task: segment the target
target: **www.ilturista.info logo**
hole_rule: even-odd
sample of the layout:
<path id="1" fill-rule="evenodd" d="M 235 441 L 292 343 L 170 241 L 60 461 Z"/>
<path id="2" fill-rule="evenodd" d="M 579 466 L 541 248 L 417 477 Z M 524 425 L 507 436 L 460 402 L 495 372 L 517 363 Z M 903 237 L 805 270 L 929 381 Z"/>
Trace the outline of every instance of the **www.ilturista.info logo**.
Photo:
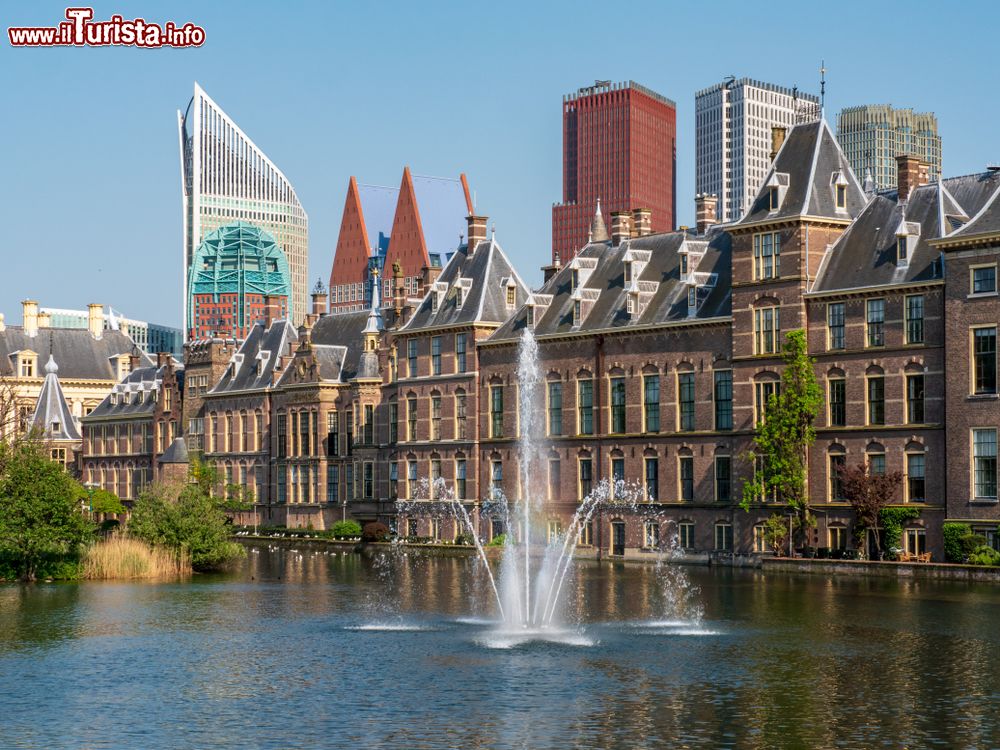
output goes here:
<path id="1" fill-rule="evenodd" d="M 8 34 L 11 46 L 18 47 L 74 46 L 132 46 L 146 48 L 173 47 L 197 47 L 205 43 L 205 32 L 203 28 L 189 22 L 180 26 L 170 21 L 163 24 L 148 22 L 141 18 L 126 21 L 121 15 L 112 15 L 109 21 L 93 22 L 94 10 L 88 7 L 72 7 L 65 10 L 66 21 L 50 27 L 8 27 Z"/>

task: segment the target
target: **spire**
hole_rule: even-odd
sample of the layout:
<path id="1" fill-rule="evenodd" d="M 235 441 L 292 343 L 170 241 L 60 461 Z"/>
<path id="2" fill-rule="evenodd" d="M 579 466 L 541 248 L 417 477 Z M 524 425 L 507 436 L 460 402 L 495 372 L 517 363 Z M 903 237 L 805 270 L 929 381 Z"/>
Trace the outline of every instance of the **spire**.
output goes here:
<path id="1" fill-rule="evenodd" d="M 868 197 L 873 196 L 875 191 L 875 184 L 870 167 L 866 167 L 863 185 L 863 190 Z"/>
<path id="2" fill-rule="evenodd" d="M 601 212 L 600 199 L 597 200 L 595 213 L 591 224 L 589 237 L 591 242 L 603 242 L 608 241 L 609 237 L 605 223 Z"/>
<path id="3" fill-rule="evenodd" d="M 377 267 L 372 269 L 371 273 L 372 279 L 371 305 L 364 333 L 367 335 L 372 333 L 377 334 L 382 331 L 384 327 L 381 313 L 380 294 L 379 271 Z"/>

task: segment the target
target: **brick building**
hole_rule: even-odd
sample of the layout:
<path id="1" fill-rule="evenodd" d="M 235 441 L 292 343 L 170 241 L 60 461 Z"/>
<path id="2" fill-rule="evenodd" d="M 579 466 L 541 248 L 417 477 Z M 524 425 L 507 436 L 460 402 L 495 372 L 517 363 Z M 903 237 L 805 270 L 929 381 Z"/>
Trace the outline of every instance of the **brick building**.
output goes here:
<path id="1" fill-rule="evenodd" d="M 676 106 L 674 102 L 632 81 L 616 84 L 600 81 L 562 98 L 563 134 L 563 180 L 562 201 L 552 207 L 552 259 L 565 263 L 590 240 L 588 233 L 598 200 L 607 213 L 647 208 L 653 232 L 673 230 L 676 213 Z"/>

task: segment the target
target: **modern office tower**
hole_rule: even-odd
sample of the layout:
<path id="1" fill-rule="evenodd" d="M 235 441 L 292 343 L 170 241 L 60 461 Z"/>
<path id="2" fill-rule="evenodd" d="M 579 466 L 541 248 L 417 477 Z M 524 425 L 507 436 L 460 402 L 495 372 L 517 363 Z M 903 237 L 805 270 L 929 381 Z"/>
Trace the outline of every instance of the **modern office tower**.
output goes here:
<path id="1" fill-rule="evenodd" d="M 297 326 L 308 311 L 308 218 L 287 178 L 195 82 L 193 96 L 184 112 L 178 111 L 184 219 L 184 293 L 190 289 L 189 275 L 195 251 L 206 235 L 224 225 L 240 220 L 253 223 L 272 235 L 286 255 L 291 275 L 290 316 Z M 188 316 L 191 306 L 190 299 L 185 299 L 184 331 L 189 332 L 192 327 Z"/>
<path id="2" fill-rule="evenodd" d="M 819 97 L 788 88 L 747 78 L 731 78 L 699 91 L 695 94 L 696 128 L 696 194 L 717 195 L 717 219 L 723 223 L 738 220 L 746 210 L 763 181 L 771 164 L 771 133 L 774 126 L 790 127 L 797 122 L 804 122 L 819 118 L 820 101 Z"/>
<path id="3" fill-rule="evenodd" d="M 668 231 L 673 228 L 676 210 L 676 106 L 673 101 L 632 81 L 614 84 L 609 81 L 599 81 L 563 97 L 563 181 L 562 202 L 552 207 L 552 259 L 566 263 L 588 242 L 588 235 L 599 200 L 603 215 L 646 208 L 650 213 L 652 232 Z"/>
<path id="4" fill-rule="evenodd" d="M 412 175 L 405 166 L 399 188 L 361 184 L 352 176 L 349 182 L 335 254 L 329 281 L 329 312 L 340 313 L 367 310 L 370 305 L 372 270 L 377 268 L 382 275 L 382 301 L 386 306 L 392 303 L 391 265 L 399 263 L 407 296 L 420 296 L 425 282 L 424 268 L 432 276 L 439 272 L 462 243 L 461 237 L 467 227 L 467 216 L 474 212 L 466 177 L 461 173 L 457 179 Z"/>
<path id="5" fill-rule="evenodd" d="M 189 278 L 188 298 L 191 306 L 187 313 L 190 324 L 187 333 L 189 340 L 217 337 L 243 339 L 255 323 L 287 318 L 291 288 L 289 265 L 284 252 L 269 233 L 246 221 L 238 221 L 219 228 L 205 236 L 195 252 Z"/>
<path id="6" fill-rule="evenodd" d="M 177 357 L 182 357 L 184 334 L 180 329 L 128 318 L 108 305 L 108 312 L 100 311 L 104 330 L 116 330 L 124 332 L 141 350 L 149 354 L 168 352 Z M 87 329 L 90 325 L 91 311 L 84 309 L 71 309 L 47 307 L 40 307 L 39 316 L 48 316 L 50 327 L 57 328 Z"/>
<path id="7" fill-rule="evenodd" d="M 936 116 L 932 113 L 919 113 L 907 108 L 897 110 L 890 105 L 861 105 L 843 109 L 837 117 L 837 138 L 859 179 L 865 179 L 870 173 L 876 189 L 896 188 L 897 175 L 897 155 L 913 155 L 928 165 L 928 177 L 933 181 L 941 174 L 942 156 L 942 143 L 938 131 Z"/>

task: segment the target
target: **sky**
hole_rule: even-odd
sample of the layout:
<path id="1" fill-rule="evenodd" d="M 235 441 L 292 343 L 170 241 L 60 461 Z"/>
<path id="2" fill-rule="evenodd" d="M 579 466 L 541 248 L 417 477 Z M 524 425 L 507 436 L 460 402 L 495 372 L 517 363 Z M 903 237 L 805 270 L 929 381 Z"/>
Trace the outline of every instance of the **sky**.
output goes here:
<path id="1" fill-rule="evenodd" d="M 995 52 L 989 35 L 1000 21 L 1000 2 L 963 2 L 959 13 L 938 2 L 747 3 L 743 2 L 517 2 L 98 2 L 93 7 L 96 21 L 116 14 L 159 22 L 194 23 L 206 29 L 203 47 L 182 49 L 90 48 L 11 48 L 6 27 L 55 25 L 64 19 L 65 3 L 0 1 L 4 37 L 0 42 L 0 171 L 0 219 L 4 228 L 0 262 L 0 308 L 8 323 L 20 324 L 20 300 L 37 299 L 43 306 L 81 308 L 91 301 L 111 305 L 131 318 L 179 326 L 182 318 L 182 206 L 176 111 L 187 106 L 196 80 L 288 177 L 309 216 L 310 277 L 328 281 L 349 177 L 368 183 L 398 186 L 405 164 L 416 174 L 453 176 L 466 172 L 480 212 L 489 216 L 498 240 L 528 282 L 536 285 L 550 256 L 552 203 L 561 199 L 561 96 L 600 79 L 637 81 L 677 102 L 677 224 L 694 224 L 694 93 L 733 74 L 818 93 L 820 62 L 827 67 L 827 120 L 845 106 L 883 102 L 938 114 L 946 176 L 976 172 L 1000 160 L 1000 101 Z"/>

